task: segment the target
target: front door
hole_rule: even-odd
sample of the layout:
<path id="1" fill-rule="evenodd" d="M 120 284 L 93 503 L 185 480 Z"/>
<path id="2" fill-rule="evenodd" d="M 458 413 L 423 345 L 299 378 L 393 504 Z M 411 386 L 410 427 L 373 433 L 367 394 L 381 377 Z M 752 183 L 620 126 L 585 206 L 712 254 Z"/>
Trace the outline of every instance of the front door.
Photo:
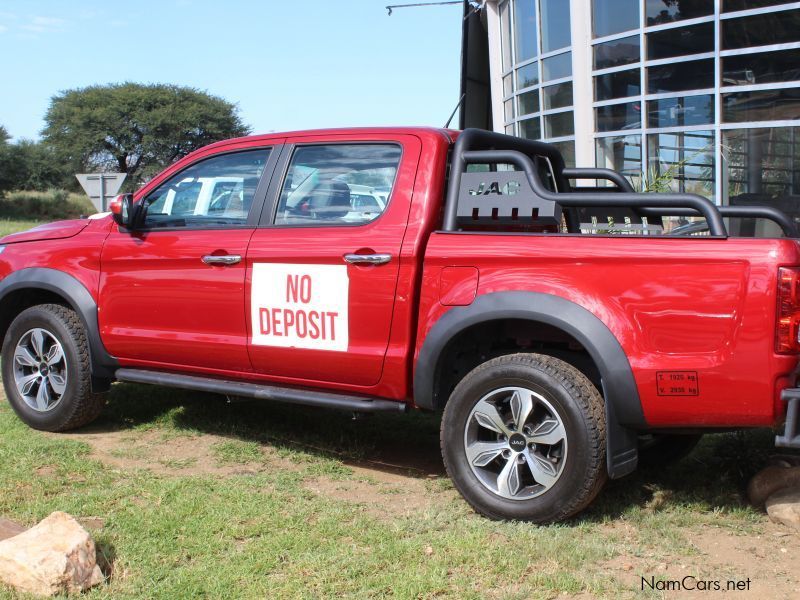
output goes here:
<path id="1" fill-rule="evenodd" d="M 254 233 L 247 255 L 248 271 L 247 303 L 250 333 L 250 354 L 254 371 L 287 381 L 300 383 L 331 382 L 367 387 L 379 382 L 388 345 L 401 258 L 400 251 L 407 224 L 412 190 L 421 147 L 417 137 L 400 135 L 388 143 L 385 137 L 341 135 L 333 143 L 330 136 L 323 138 L 306 137 L 290 140 L 273 182 L 274 210 L 265 211 L 266 223 Z"/>
<path id="2" fill-rule="evenodd" d="M 148 211 L 140 229 L 132 232 L 115 228 L 106 241 L 102 253 L 99 321 L 103 340 L 110 353 L 128 365 L 201 368 L 231 371 L 250 371 L 244 310 L 245 260 L 248 244 L 257 224 L 276 156 L 273 148 L 255 148 L 218 154 L 199 160 L 169 178 L 141 199 Z"/>

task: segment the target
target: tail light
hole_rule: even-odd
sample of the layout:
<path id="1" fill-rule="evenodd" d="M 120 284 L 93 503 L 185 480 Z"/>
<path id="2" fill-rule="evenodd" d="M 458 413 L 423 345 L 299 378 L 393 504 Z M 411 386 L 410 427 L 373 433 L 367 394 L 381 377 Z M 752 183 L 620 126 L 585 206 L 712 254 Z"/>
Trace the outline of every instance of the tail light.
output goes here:
<path id="1" fill-rule="evenodd" d="M 784 268 L 779 268 L 778 277 L 778 295 L 776 341 L 776 352 L 781 354 L 800 353 L 800 268 Z"/>

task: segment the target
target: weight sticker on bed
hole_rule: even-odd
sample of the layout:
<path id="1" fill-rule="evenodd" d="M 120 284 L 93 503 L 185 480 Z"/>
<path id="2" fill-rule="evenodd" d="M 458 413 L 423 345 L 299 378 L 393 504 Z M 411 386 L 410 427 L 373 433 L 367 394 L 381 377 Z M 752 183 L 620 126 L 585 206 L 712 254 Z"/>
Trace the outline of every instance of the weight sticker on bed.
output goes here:
<path id="1" fill-rule="evenodd" d="M 699 379 L 697 371 L 660 371 L 656 373 L 657 379 L 657 394 L 660 396 L 695 396 L 699 395 Z"/>
<path id="2" fill-rule="evenodd" d="M 349 293 L 349 279 L 346 265 L 330 265 L 257 263 L 253 265 L 251 295 L 252 341 L 253 345 L 301 348 L 347 352 L 349 340 L 348 303 Z"/>

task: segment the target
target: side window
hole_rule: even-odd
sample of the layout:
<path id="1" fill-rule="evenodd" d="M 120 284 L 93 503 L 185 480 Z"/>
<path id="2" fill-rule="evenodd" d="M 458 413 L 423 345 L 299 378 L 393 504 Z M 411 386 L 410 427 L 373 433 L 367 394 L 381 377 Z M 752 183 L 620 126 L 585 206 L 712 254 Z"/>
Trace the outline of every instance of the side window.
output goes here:
<path id="1" fill-rule="evenodd" d="M 389 200 L 401 157 L 401 148 L 394 144 L 332 144 L 301 146 L 294 151 L 282 189 L 275 222 L 280 225 L 306 224 L 331 226 L 364 224 L 374 220 L 383 213 Z"/>
<path id="2" fill-rule="evenodd" d="M 202 227 L 246 224 L 257 186 L 270 153 L 270 149 L 259 149 L 221 155 L 207 159 L 193 165 L 174 176 L 148 195 L 144 201 L 147 210 L 144 228 L 175 227 Z"/>

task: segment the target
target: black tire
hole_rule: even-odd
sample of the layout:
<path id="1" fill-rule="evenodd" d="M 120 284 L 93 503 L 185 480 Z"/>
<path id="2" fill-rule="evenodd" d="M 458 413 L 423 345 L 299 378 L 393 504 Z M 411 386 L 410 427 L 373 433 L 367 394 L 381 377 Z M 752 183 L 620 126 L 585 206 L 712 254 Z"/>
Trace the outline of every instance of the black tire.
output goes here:
<path id="1" fill-rule="evenodd" d="M 566 362 L 549 356 L 534 354 L 514 354 L 499 357 L 484 363 L 473 370 L 457 385 L 446 405 L 442 421 L 440 442 L 445 467 L 456 488 L 477 512 L 492 519 L 513 519 L 545 524 L 567 519 L 587 507 L 601 490 L 606 480 L 606 431 L 603 399 L 597 389 L 584 374 Z M 495 490 L 491 490 L 473 471 L 467 456 L 467 432 L 479 429 L 481 434 L 498 435 L 498 440 L 490 440 L 490 444 L 502 444 L 504 436 L 472 424 L 472 413 L 481 400 L 517 387 L 533 392 L 546 400 L 547 408 L 562 423 L 566 447 L 551 446 L 549 451 L 562 449 L 560 472 L 548 489 L 546 485 L 537 486 L 535 476 L 523 490 L 532 497 L 517 499 L 504 497 Z M 494 472 L 490 469 L 502 469 L 504 457 L 499 455 L 484 468 L 489 469 L 489 479 Z M 525 457 L 508 453 L 525 466 Z M 518 470 L 517 481 L 527 475 Z M 512 439 L 515 435 L 507 438 L 510 450 Z M 549 458 L 554 464 L 559 458 Z M 527 474 L 532 476 L 533 470 L 529 468 Z M 537 407 L 529 413 L 532 417 Z M 530 454 L 537 452 L 534 446 Z M 497 405 L 504 406 L 502 399 Z"/>
<path id="2" fill-rule="evenodd" d="M 639 437 L 639 465 L 645 467 L 661 467 L 676 463 L 691 453 L 702 438 L 702 434 L 648 434 Z"/>
<path id="3" fill-rule="evenodd" d="M 94 420 L 102 411 L 105 401 L 103 395 L 92 393 L 90 353 L 84 325 L 78 315 L 70 308 L 55 304 L 43 304 L 26 309 L 13 320 L 6 334 L 2 348 L 2 376 L 6 396 L 14 411 L 26 424 L 35 429 L 53 432 L 64 431 L 80 427 Z M 59 401 L 49 410 L 42 412 L 35 410 L 26 403 L 15 382 L 14 371 L 14 355 L 17 345 L 25 334 L 34 329 L 42 329 L 61 344 L 65 361 L 66 385 Z"/>

